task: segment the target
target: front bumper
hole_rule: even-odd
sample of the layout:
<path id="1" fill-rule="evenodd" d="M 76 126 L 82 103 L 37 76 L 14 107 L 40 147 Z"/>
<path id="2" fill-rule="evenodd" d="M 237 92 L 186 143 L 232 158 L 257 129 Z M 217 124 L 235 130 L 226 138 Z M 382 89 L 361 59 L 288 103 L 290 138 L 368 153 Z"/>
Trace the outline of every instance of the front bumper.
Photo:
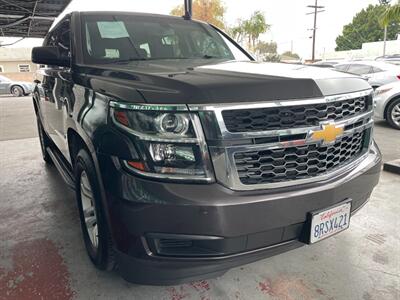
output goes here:
<path id="1" fill-rule="evenodd" d="M 381 166 L 381 155 L 377 147 L 373 145 L 368 155 L 355 169 L 333 180 L 300 186 L 279 189 L 236 192 L 225 188 L 219 184 L 197 185 L 155 182 L 130 175 L 115 165 L 112 159 L 105 155 L 99 155 L 101 171 L 107 197 L 111 230 L 115 244 L 119 269 L 123 277 L 129 281 L 145 284 L 174 284 L 223 274 L 227 269 L 271 256 L 304 245 L 303 239 L 308 227 L 307 213 L 334 205 L 348 198 L 352 199 L 352 208 L 353 212 L 362 207 L 369 198 L 374 186 L 378 183 Z M 192 245 L 205 245 L 206 253 L 194 247 L 185 252 L 174 251 L 165 253 L 159 246 L 160 240 L 174 240 L 179 248 L 184 240 L 191 240 Z"/>

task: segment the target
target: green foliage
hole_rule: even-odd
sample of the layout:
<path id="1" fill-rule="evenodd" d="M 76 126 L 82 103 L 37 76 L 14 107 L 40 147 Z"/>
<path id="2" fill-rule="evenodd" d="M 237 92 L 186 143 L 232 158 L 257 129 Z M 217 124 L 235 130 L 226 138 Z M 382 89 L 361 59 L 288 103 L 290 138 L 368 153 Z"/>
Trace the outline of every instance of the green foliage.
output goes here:
<path id="1" fill-rule="evenodd" d="M 257 45 L 255 49 L 257 51 L 261 54 L 276 54 L 277 52 L 277 46 L 276 42 L 269 42 L 271 43 L 260 41 Z"/>
<path id="2" fill-rule="evenodd" d="M 225 29 L 224 16 L 226 9 L 221 0 L 194 0 L 192 8 L 193 12 L 193 18 L 212 24 L 222 29 Z M 171 10 L 170 14 L 176 16 L 184 16 L 184 5 L 179 5 Z"/>
<path id="3" fill-rule="evenodd" d="M 259 39 L 260 35 L 268 31 L 270 27 L 270 25 L 266 23 L 265 17 L 263 13 L 259 11 L 255 11 L 250 19 L 244 20 L 238 20 L 238 25 L 230 29 L 230 32 L 234 39 L 241 43 L 246 39 L 248 42 L 248 48 L 255 50 Z"/>
<path id="4" fill-rule="evenodd" d="M 244 21 L 244 27 L 245 31 L 248 35 L 249 43 L 253 49 L 256 47 L 256 43 L 258 40 L 260 35 L 266 32 L 270 27 L 271 26 L 266 23 L 266 21 L 265 17 L 263 13 L 259 11 L 255 11 L 249 20 Z"/>
<path id="5" fill-rule="evenodd" d="M 292 53 L 291 51 L 287 51 L 283 53 L 282 56 L 283 57 L 289 57 L 295 59 L 300 59 L 300 56 L 296 53 Z"/>
<path id="6" fill-rule="evenodd" d="M 282 57 L 278 54 L 269 54 L 262 56 L 262 61 L 267 62 L 280 62 L 281 58 Z"/>
<path id="7" fill-rule="evenodd" d="M 257 54 L 260 60 L 270 62 L 278 62 L 280 61 L 280 57 L 277 53 L 277 45 L 276 43 L 271 41 L 270 43 L 261 41 L 259 41 L 254 49 L 254 50 Z"/>
<path id="8" fill-rule="evenodd" d="M 237 25 L 228 29 L 228 32 L 232 38 L 236 40 L 238 43 L 242 44 L 247 34 L 245 30 L 244 23 L 244 21 L 242 20 L 238 20 L 237 23 Z"/>
<path id="9" fill-rule="evenodd" d="M 336 51 L 359 49 L 361 48 L 363 43 L 370 42 L 374 42 L 382 40 L 384 35 L 382 26 L 380 25 L 381 17 L 388 7 L 384 5 L 370 5 L 365 9 L 361 10 L 353 19 L 352 23 L 344 26 L 342 34 L 336 38 Z M 396 34 L 400 32 L 400 23 L 399 20 L 392 22 L 388 25 L 388 40 L 396 38 Z"/>
<path id="10" fill-rule="evenodd" d="M 387 8 L 384 12 L 381 18 L 381 25 L 384 26 L 388 26 L 390 23 L 395 22 L 399 23 L 400 21 L 400 0 L 397 3 L 391 6 L 387 7 Z"/>

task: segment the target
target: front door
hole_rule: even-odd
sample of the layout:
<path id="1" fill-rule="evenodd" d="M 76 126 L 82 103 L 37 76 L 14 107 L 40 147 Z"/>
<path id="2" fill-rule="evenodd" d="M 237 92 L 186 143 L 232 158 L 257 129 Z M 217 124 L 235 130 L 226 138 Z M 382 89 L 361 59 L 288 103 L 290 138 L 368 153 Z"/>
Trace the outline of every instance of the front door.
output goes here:
<path id="1" fill-rule="evenodd" d="M 46 117 L 44 126 L 53 141 L 66 160 L 70 159 L 68 154 L 67 131 L 66 121 L 70 116 L 71 110 L 71 106 L 67 91 L 69 91 L 72 84 L 71 79 L 71 72 L 69 67 L 47 66 L 39 71 L 43 75 L 40 87 L 43 92 L 41 96 L 41 108 Z M 50 34 L 46 39 L 45 45 L 49 46 L 55 46 L 59 48 L 60 55 L 65 56 L 70 58 L 70 20 L 67 18 L 59 23 L 59 24 Z"/>

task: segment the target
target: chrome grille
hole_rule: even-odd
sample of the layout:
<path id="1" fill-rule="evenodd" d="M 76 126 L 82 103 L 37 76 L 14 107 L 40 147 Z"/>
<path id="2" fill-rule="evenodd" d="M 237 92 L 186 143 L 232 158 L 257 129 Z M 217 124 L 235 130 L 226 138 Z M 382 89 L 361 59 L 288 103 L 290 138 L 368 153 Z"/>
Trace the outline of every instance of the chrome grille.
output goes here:
<path id="1" fill-rule="evenodd" d="M 204 129 L 217 181 L 226 187 L 235 190 L 247 190 L 280 188 L 327 180 L 348 172 L 357 166 L 367 154 L 370 146 L 373 122 L 372 117 L 372 89 L 346 94 L 327 96 L 322 98 L 299 100 L 287 100 L 250 103 L 210 105 L 189 105 L 189 110 L 198 112 Z M 343 128 L 343 133 L 339 133 L 331 144 L 327 127 Z M 323 134 L 321 139 L 313 137 L 316 132 L 327 134 L 327 140 Z M 261 116 L 256 118 L 245 121 L 248 116 Z M 269 123 L 270 118 L 274 118 L 273 122 Z"/>
<path id="2" fill-rule="evenodd" d="M 226 110 L 222 112 L 223 120 L 228 131 L 233 133 L 242 132 L 249 132 L 286 129 L 290 128 L 299 127 L 317 126 L 321 121 L 332 120 L 339 121 L 354 116 L 367 110 L 370 101 L 369 96 L 361 97 L 328 103 L 321 103 L 309 105 L 301 105 L 282 107 L 275 107 L 255 109 L 239 110 Z"/>
<path id="3" fill-rule="evenodd" d="M 345 136 L 330 146 L 325 146 L 317 144 L 283 148 L 235 153 L 234 158 L 240 181 L 244 184 L 249 185 L 271 183 L 301 179 L 312 177 L 332 171 L 339 166 L 348 162 L 360 156 L 364 148 L 364 132 L 359 132 L 349 136 Z"/>

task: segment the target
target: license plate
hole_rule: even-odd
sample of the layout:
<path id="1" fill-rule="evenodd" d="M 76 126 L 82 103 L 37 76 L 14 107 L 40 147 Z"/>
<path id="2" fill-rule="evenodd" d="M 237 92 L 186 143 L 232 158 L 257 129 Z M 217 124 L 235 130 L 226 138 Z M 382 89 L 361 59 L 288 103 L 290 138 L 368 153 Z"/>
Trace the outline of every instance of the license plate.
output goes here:
<path id="1" fill-rule="evenodd" d="M 320 211 L 312 213 L 310 239 L 310 244 L 315 243 L 319 241 L 334 235 L 349 228 L 350 222 L 351 206 L 351 202 L 349 199 L 346 203 L 333 207 Z"/>

